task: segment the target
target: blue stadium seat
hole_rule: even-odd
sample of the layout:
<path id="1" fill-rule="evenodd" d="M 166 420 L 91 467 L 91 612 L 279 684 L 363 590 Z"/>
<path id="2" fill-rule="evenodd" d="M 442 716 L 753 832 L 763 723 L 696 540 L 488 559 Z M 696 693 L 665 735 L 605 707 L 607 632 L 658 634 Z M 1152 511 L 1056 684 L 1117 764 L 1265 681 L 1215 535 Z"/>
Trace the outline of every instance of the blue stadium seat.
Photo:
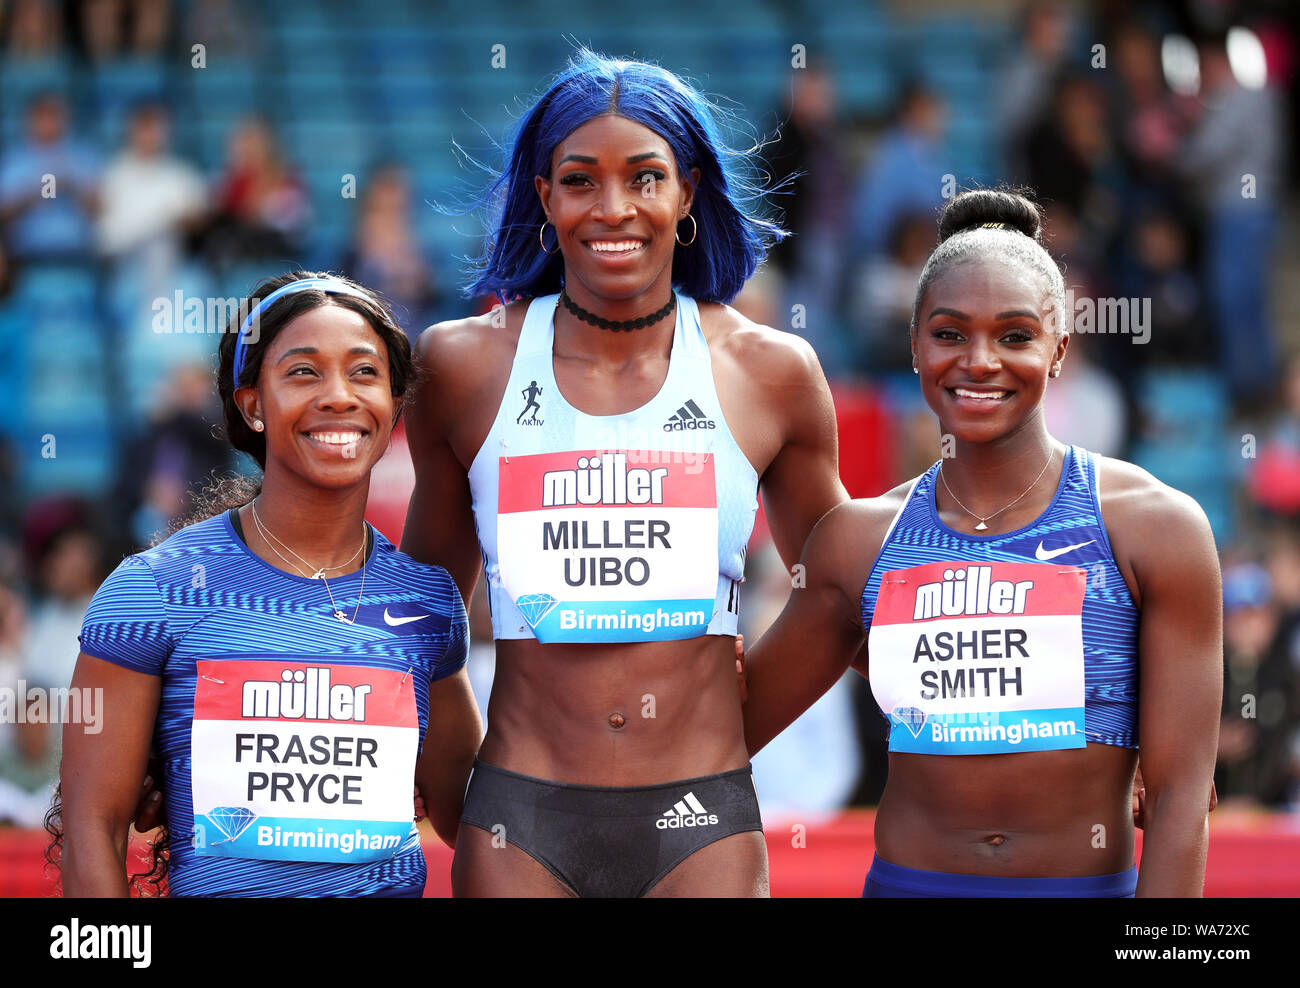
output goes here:
<path id="1" fill-rule="evenodd" d="M 12 112 L 23 113 L 28 102 L 36 95 L 46 91 L 54 91 L 71 97 L 75 78 L 75 72 L 69 60 L 60 55 L 30 59 L 0 58 L 0 104 L 6 114 Z"/>
<path id="2" fill-rule="evenodd" d="M 227 64 L 211 64 L 201 69 L 190 69 L 182 74 L 192 107 L 198 114 L 216 113 L 226 117 L 252 111 L 265 103 L 269 95 L 264 88 L 266 81 L 254 62 L 242 62 Z"/>
<path id="3" fill-rule="evenodd" d="M 25 497 L 31 497 L 57 490 L 72 490 L 90 494 L 100 493 L 111 478 L 116 449 L 112 431 L 108 390 L 110 367 L 107 360 L 107 343 L 95 303 L 94 278 L 87 270 L 51 268 L 27 271 L 18 290 L 29 307 L 30 321 L 26 328 L 25 439 L 19 445 Z M 54 437 L 54 457 L 43 457 L 44 436 Z"/>

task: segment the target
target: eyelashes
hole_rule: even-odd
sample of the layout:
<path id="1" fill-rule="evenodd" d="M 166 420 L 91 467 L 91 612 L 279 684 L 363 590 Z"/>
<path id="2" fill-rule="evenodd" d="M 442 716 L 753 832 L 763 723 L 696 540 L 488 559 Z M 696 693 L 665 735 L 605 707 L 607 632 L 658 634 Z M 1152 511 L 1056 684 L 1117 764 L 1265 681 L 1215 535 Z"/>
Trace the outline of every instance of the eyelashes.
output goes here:
<path id="1" fill-rule="evenodd" d="M 633 178 L 633 184 L 644 184 L 647 177 L 659 182 L 667 181 L 667 173 L 661 169 L 647 168 L 637 171 Z M 559 181 L 560 184 L 575 187 L 591 183 L 591 178 L 586 173 L 578 172 L 570 172 L 562 177 Z"/>
<path id="2" fill-rule="evenodd" d="M 998 342 L 1007 343 L 1031 343 L 1034 339 L 1033 334 L 1023 330 L 1013 331 L 1001 338 Z M 932 336 L 937 339 L 948 341 L 964 339 L 964 335 L 958 330 L 950 328 L 940 328 L 932 331 Z"/>
<path id="3" fill-rule="evenodd" d="M 286 377 L 303 376 L 300 372 L 306 371 L 310 375 L 316 375 L 316 369 L 307 365 L 299 365 L 288 370 L 285 375 Z M 378 368 L 373 365 L 367 364 L 356 368 L 352 373 L 364 373 L 368 372 L 370 376 L 379 376 L 380 372 Z"/>

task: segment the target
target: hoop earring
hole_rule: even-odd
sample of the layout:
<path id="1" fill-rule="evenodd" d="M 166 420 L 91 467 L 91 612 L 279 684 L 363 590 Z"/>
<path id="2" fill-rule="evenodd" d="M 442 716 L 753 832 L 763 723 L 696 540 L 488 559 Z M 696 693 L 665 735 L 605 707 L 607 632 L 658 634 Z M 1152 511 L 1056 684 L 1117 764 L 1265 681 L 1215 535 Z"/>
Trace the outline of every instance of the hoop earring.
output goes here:
<path id="1" fill-rule="evenodd" d="M 675 229 L 675 238 L 678 244 L 685 247 L 693 244 L 698 234 L 698 225 L 693 215 L 688 213 L 686 218 L 690 219 L 693 225 L 693 232 L 690 240 L 683 242 Z"/>
<path id="2" fill-rule="evenodd" d="M 549 255 L 556 253 L 559 249 L 558 242 L 558 231 L 557 234 L 557 247 L 553 250 L 546 250 L 543 237 L 545 227 L 551 221 L 545 220 L 539 229 L 539 243 L 543 252 Z"/>

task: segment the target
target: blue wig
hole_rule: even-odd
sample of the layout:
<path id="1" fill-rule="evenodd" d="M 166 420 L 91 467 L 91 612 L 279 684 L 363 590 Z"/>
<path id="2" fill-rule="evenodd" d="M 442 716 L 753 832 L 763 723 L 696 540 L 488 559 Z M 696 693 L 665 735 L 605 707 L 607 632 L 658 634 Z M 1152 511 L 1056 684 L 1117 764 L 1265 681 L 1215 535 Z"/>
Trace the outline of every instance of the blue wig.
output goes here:
<path id="1" fill-rule="evenodd" d="M 487 239 L 472 283 L 464 290 L 467 296 L 494 293 L 503 300 L 557 293 L 562 286 L 563 258 L 559 252 L 548 255 L 539 248 L 538 232 L 546 218 L 535 189 L 534 176 L 550 177 L 552 151 L 579 126 L 598 116 L 613 113 L 641 124 L 663 137 L 671 149 L 680 175 L 689 178 L 691 168 L 701 169 L 691 211 L 699 230 L 691 246 L 674 248 L 672 285 L 696 300 L 730 302 L 764 259 L 769 244 L 787 236 L 780 226 L 744 210 L 772 190 L 758 184 L 754 151 L 733 152 L 721 140 L 714 116 L 731 119 L 671 72 L 652 64 L 606 57 L 581 48 L 546 92 L 519 121 L 508 150 L 506 169 L 480 196 L 479 203 L 500 203 L 500 218 Z"/>

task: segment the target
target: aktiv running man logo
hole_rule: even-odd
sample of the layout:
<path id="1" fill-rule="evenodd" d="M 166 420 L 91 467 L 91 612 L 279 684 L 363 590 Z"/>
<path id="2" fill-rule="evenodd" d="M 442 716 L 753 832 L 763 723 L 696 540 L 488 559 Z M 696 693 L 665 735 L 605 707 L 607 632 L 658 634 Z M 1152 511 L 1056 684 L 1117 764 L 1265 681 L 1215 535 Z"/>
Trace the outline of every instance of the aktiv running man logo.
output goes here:
<path id="1" fill-rule="evenodd" d="M 689 399 L 663 426 L 664 431 L 676 431 L 705 429 L 712 430 L 716 428 L 715 422 L 707 417 L 706 415 L 693 400 Z"/>
<path id="2" fill-rule="evenodd" d="M 526 400 L 525 406 L 517 418 L 517 425 L 539 426 L 543 425 L 543 420 L 536 417 L 541 410 L 537 397 L 543 390 L 534 379 L 527 388 L 521 390 L 521 394 Z M 530 411 L 534 412 L 530 418 L 524 418 Z"/>
<path id="3" fill-rule="evenodd" d="M 655 824 L 657 829 L 677 829 L 685 827 L 699 827 L 715 825 L 719 822 L 716 814 L 709 814 L 692 792 L 688 792 L 682 799 L 675 803 L 672 809 L 665 811 Z"/>

